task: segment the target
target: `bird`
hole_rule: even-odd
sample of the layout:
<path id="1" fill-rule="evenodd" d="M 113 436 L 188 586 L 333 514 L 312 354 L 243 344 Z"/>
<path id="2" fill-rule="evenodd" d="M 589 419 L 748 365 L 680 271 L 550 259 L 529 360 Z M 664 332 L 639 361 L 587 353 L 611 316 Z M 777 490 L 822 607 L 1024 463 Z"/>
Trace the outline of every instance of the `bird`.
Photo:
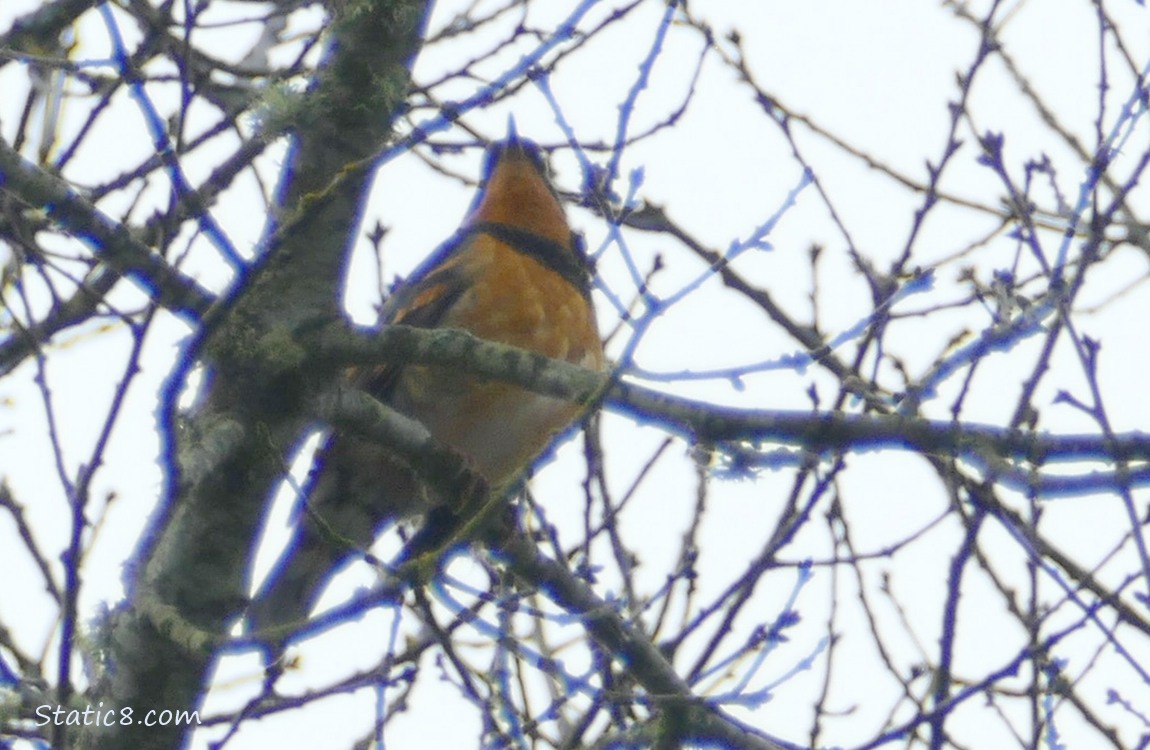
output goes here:
<path id="1" fill-rule="evenodd" d="M 596 370 L 604 369 L 605 357 L 591 296 L 592 270 L 582 248 L 581 238 L 571 230 L 539 145 L 518 135 L 512 122 L 506 137 L 487 148 L 481 184 L 460 228 L 419 266 L 409 279 L 399 284 L 381 307 L 380 322 L 426 328 L 461 328 L 480 338 L 514 346 Z M 452 498 L 438 497 L 403 461 L 376 443 L 334 431 L 319 450 L 305 488 L 306 512 L 299 512 L 288 545 L 247 610 L 249 633 L 278 633 L 273 651 L 282 656 L 282 633 L 304 625 L 333 573 L 368 548 L 389 522 L 429 515 L 454 503 Z M 349 382 L 395 410 L 422 423 L 439 442 L 459 452 L 491 489 L 502 488 L 520 475 L 547 446 L 585 410 L 585 406 L 436 366 L 388 364 L 349 370 Z"/>

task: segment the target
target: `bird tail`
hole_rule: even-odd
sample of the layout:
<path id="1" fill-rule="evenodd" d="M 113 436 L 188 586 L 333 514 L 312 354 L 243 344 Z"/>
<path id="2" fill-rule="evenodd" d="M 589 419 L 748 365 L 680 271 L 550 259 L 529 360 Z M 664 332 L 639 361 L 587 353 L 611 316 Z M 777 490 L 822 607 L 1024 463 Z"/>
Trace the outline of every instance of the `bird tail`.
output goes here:
<path id="1" fill-rule="evenodd" d="M 299 513 L 292 538 L 248 608 L 246 632 L 271 644 L 273 652 L 282 651 L 283 642 L 305 625 L 328 581 L 352 560 L 362 557 L 388 522 L 424 511 L 426 502 L 412 472 L 377 446 L 348 437 L 333 437 L 319 454 L 305 493 L 306 503 Z"/>

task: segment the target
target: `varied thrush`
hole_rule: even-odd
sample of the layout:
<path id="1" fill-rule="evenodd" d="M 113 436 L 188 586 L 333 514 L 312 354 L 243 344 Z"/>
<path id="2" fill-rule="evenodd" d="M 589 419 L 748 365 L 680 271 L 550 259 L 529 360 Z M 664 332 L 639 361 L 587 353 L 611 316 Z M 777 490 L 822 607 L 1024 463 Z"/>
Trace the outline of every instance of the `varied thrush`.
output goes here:
<path id="1" fill-rule="evenodd" d="M 513 127 L 507 138 L 488 149 L 482 184 L 468 215 L 458 232 L 438 249 L 384 302 L 380 321 L 426 328 L 460 328 L 486 340 L 509 344 L 594 369 L 603 369 L 604 355 L 590 295 L 591 273 L 577 236 L 571 231 L 538 146 L 516 135 Z M 437 506 L 452 505 L 452 498 L 436 497 L 402 461 L 377 444 L 335 432 L 319 450 L 306 493 L 308 512 L 300 513 L 292 541 L 248 611 L 252 631 L 304 622 L 334 570 L 372 543 L 380 529 L 392 520 L 423 514 Z M 579 405 L 439 367 L 389 364 L 349 374 L 354 384 L 400 412 L 423 423 L 435 438 L 466 457 L 491 488 L 499 488 L 517 476 L 583 409 Z M 334 533 L 344 544 L 332 544 Z"/>

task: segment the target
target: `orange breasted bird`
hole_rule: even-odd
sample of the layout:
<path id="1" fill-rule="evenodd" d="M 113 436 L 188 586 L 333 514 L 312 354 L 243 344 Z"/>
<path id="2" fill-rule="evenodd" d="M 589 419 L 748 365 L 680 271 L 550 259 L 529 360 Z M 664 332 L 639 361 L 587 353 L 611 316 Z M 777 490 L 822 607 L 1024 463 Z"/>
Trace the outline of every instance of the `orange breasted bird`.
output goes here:
<path id="1" fill-rule="evenodd" d="M 517 136 L 512 128 L 507 138 L 488 149 L 483 182 L 462 227 L 389 297 L 382 308 L 381 321 L 425 328 L 462 328 L 483 339 L 508 344 L 590 368 L 603 369 L 604 355 L 590 296 L 590 268 L 568 224 L 538 146 Z M 252 631 L 303 623 L 335 569 L 371 544 L 379 530 L 391 520 L 419 515 L 453 500 L 434 496 L 410 468 L 380 445 L 336 432 L 319 451 L 307 493 L 308 513 L 300 513 L 292 541 L 247 613 Z M 498 488 L 516 477 L 583 410 L 583 406 L 439 367 L 390 364 L 357 371 L 350 376 L 354 384 L 394 409 L 423 423 L 435 438 L 465 456 L 490 487 Z"/>

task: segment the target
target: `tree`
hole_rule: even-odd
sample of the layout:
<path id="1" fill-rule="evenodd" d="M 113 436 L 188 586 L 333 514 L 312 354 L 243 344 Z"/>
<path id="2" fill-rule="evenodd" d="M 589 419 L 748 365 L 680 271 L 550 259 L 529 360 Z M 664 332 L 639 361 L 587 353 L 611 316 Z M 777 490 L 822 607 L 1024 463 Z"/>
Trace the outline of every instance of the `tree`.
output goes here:
<path id="1" fill-rule="evenodd" d="M 24 10 L 0 38 L 4 102 L 0 163 L 4 420 L 0 425 L 5 582 L 0 583 L 0 649 L 5 742 L 37 747 L 248 747 L 258 743 L 585 747 L 1146 747 L 1150 567 L 1141 363 L 1148 235 L 1139 182 L 1148 163 L 1146 12 L 1132 2 L 906 4 L 891 16 L 833 1 L 742 11 L 654 1 L 437 5 L 399 0 L 196 4 L 58 0 Z M 603 407 L 539 463 L 527 490 L 468 503 L 467 545 L 439 547 L 433 565 L 392 566 L 408 532 L 388 531 L 295 635 L 281 674 L 262 670 L 263 633 L 244 633 L 242 614 L 323 428 L 352 431 L 383 443 L 437 481 L 472 488 L 466 458 L 441 451 L 371 398 L 341 386 L 346 368 L 379 362 L 436 363 Z M 561 190 L 597 269 L 595 296 L 614 368 L 607 377 L 452 334 L 370 326 L 389 280 L 450 234 L 477 173 L 478 155 L 511 115 L 551 153 Z"/>

